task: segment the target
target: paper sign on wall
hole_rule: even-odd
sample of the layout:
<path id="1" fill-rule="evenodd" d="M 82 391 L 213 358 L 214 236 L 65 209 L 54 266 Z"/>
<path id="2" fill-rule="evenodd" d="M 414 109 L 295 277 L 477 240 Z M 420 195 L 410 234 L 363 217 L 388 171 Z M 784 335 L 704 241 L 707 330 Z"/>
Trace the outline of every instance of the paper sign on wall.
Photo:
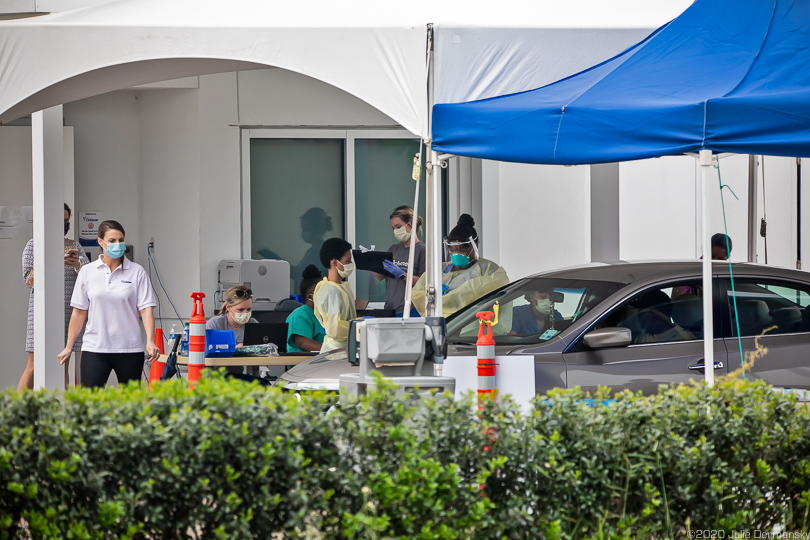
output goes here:
<path id="1" fill-rule="evenodd" d="M 13 238 L 14 228 L 14 224 L 12 221 L 12 215 L 16 209 L 4 206 L 0 206 L 0 238 L 5 239 Z"/>
<path id="2" fill-rule="evenodd" d="M 15 234 L 17 238 L 29 239 L 33 237 L 33 206 L 22 206 L 20 209 L 19 218 L 19 222 L 15 224 L 17 228 Z"/>
<path id="3" fill-rule="evenodd" d="M 79 212 L 79 241 L 82 246 L 93 246 L 97 245 L 96 240 L 98 236 L 98 227 L 103 220 L 103 213 L 100 211 L 96 211 L 92 212 Z"/>
<path id="4" fill-rule="evenodd" d="M 31 206 L 20 207 L 0 206 L 0 239 L 30 239 L 33 235 L 33 210 Z"/>

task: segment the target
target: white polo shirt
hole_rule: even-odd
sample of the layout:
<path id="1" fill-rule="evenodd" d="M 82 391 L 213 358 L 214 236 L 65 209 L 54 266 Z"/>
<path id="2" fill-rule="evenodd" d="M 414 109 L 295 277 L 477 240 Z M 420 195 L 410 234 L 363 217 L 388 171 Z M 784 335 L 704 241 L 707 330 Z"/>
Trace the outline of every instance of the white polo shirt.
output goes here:
<path id="1" fill-rule="evenodd" d="M 155 296 L 148 275 L 140 265 L 132 262 L 124 256 L 122 264 L 113 271 L 102 261 L 103 255 L 99 255 L 99 259 L 83 266 L 79 272 L 71 300 L 71 307 L 89 311 L 82 346 L 82 351 L 102 353 L 124 353 L 143 352 L 145 348 L 142 336 L 140 321 L 140 310 L 156 306 Z"/>

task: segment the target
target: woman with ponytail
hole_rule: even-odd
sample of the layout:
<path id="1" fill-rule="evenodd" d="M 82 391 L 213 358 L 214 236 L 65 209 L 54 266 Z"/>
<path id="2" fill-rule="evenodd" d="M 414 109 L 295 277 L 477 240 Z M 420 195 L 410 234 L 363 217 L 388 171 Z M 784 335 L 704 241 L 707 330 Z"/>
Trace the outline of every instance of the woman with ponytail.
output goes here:
<path id="1" fill-rule="evenodd" d="M 384 261 L 383 265 L 385 269 L 392 276 L 375 275 L 378 280 L 385 279 L 386 292 L 384 308 L 395 311 L 396 316 L 402 316 L 405 301 L 406 283 L 409 260 L 409 253 L 412 243 L 414 247 L 414 267 L 412 275 L 412 283 L 415 284 L 426 269 L 426 246 L 417 236 L 422 230 L 423 219 L 415 215 L 412 207 L 404 205 L 396 208 L 390 216 L 390 223 L 397 242 L 387 250 L 392 253 L 393 259 Z M 411 316 L 419 316 L 416 312 L 412 310 Z"/>
<path id="2" fill-rule="evenodd" d="M 494 262 L 480 257 L 478 247 L 478 234 L 474 227 L 474 219 L 468 214 L 462 214 L 456 225 L 445 240 L 445 253 L 449 261 L 444 263 L 444 270 L 442 278 L 442 316 L 447 317 L 485 295 L 509 283 L 509 279 L 504 269 Z M 425 314 L 425 276 L 423 275 L 414 287 L 412 295 L 414 305 L 421 315 Z"/>

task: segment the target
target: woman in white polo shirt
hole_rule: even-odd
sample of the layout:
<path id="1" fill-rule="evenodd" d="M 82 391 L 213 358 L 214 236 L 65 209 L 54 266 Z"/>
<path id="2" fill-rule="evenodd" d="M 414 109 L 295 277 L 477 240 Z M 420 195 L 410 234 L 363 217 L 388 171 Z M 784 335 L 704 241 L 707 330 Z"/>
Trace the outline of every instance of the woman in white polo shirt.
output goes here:
<path id="1" fill-rule="evenodd" d="M 100 224 L 98 230 L 98 242 L 104 251 L 98 260 L 83 266 L 78 276 L 71 300 L 72 312 L 65 349 L 58 356 L 61 364 L 68 360 L 74 343 L 83 325 L 87 320 L 82 347 L 81 385 L 85 386 L 100 387 L 106 384 L 111 371 L 115 371 L 119 384 L 140 378 L 144 362 L 144 351 L 139 316 L 142 320 L 147 338 L 146 351 L 153 360 L 160 356 L 154 340 L 155 327 L 153 309 L 156 304 L 153 290 L 148 276 L 142 267 L 123 256 L 126 246 L 124 242 L 125 232 L 123 226 L 116 221 L 108 220 Z"/>

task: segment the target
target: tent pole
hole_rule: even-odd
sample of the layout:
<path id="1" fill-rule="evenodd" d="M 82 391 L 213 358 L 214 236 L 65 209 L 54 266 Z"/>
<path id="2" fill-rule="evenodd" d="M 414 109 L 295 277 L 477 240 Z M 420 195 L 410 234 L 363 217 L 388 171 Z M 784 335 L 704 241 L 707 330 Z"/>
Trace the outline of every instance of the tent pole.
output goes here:
<path id="1" fill-rule="evenodd" d="M 758 161 L 756 155 L 749 155 L 748 173 L 748 235 L 747 233 L 748 246 L 747 261 L 753 263 L 757 263 L 757 241 L 758 235 L 757 214 L 758 210 L 757 199 L 758 192 L 757 187 L 757 181 Z"/>
<path id="2" fill-rule="evenodd" d="M 801 158 L 796 158 L 797 176 L 797 219 L 797 255 L 796 268 L 801 270 L 801 217 L 801 164 Z"/>
<path id="3" fill-rule="evenodd" d="M 702 264 L 703 298 L 704 344 L 704 376 L 706 384 L 710 387 L 714 386 L 714 365 L 713 314 L 713 298 L 711 244 L 711 232 L 709 218 L 710 174 L 714 161 L 711 150 L 700 150 L 699 157 L 703 189 L 702 206 L 703 259 Z"/>
<path id="4" fill-rule="evenodd" d="M 441 163 L 436 152 L 432 150 L 432 145 L 428 141 L 427 148 L 429 160 L 426 166 L 426 197 L 427 201 L 426 215 L 427 219 L 426 288 L 426 316 L 442 316 L 442 297 L 441 293 L 442 275 L 442 225 L 441 200 L 442 196 L 441 187 Z"/>

